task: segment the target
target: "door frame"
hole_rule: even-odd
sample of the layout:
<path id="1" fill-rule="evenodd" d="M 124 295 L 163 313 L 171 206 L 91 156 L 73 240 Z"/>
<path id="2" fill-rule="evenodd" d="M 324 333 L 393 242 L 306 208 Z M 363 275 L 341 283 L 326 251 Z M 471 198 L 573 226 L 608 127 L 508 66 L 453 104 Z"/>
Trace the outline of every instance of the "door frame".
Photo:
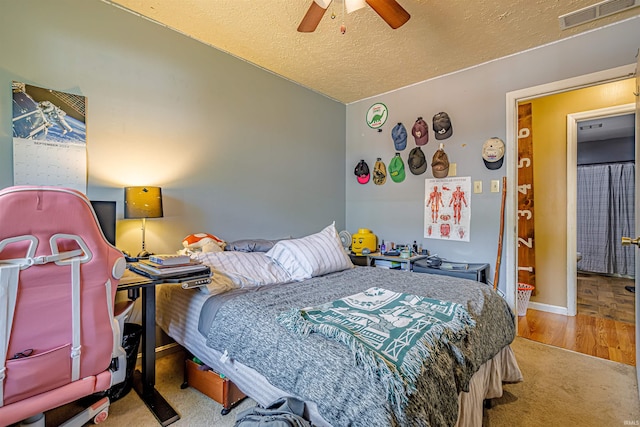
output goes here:
<path id="1" fill-rule="evenodd" d="M 517 312 L 517 274 L 518 270 L 517 247 L 517 217 L 517 172 L 518 154 L 517 150 L 518 132 L 517 128 L 518 118 L 518 103 L 524 101 L 550 95 L 632 77 L 635 75 L 636 63 L 624 66 L 550 83 L 506 93 L 506 141 L 507 173 L 507 193 L 505 223 L 506 250 L 505 255 L 506 264 L 505 269 L 506 273 L 505 298 L 509 305 Z"/>
<path id="2" fill-rule="evenodd" d="M 567 238 L 567 316 L 573 316 L 577 314 L 577 194 L 577 134 L 579 121 L 611 117 L 629 114 L 635 114 L 635 102 L 593 110 L 580 112 L 567 115 Z"/>

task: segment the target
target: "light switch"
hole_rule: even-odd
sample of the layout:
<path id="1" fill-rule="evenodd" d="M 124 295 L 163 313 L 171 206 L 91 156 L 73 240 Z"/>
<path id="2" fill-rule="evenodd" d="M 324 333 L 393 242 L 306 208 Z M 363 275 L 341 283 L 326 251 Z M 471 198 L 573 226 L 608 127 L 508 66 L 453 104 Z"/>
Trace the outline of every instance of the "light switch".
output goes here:
<path id="1" fill-rule="evenodd" d="M 457 176 L 457 164 L 455 163 L 450 163 L 449 169 L 448 176 Z"/>
<path id="2" fill-rule="evenodd" d="M 482 193 L 482 181 L 474 181 L 474 193 Z"/>
<path id="3" fill-rule="evenodd" d="M 491 192 L 499 192 L 500 190 L 500 185 L 499 180 L 491 180 Z"/>

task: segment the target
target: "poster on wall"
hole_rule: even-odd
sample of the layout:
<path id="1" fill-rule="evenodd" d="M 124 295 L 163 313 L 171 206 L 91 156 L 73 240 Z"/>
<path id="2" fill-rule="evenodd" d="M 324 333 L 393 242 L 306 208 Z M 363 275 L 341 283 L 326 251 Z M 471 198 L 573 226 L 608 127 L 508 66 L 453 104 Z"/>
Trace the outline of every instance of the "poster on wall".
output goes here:
<path id="1" fill-rule="evenodd" d="M 471 192 L 471 177 L 450 177 L 441 179 L 433 178 L 425 180 L 425 202 L 424 225 L 424 238 L 470 242 Z"/>
<path id="2" fill-rule="evenodd" d="M 87 170 L 86 151 L 86 123 L 85 119 L 86 97 L 38 87 L 14 81 L 12 85 L 13 113 L 13 149 L 14 185 L 45 185 L 67 187 L 86 193 Z"/>

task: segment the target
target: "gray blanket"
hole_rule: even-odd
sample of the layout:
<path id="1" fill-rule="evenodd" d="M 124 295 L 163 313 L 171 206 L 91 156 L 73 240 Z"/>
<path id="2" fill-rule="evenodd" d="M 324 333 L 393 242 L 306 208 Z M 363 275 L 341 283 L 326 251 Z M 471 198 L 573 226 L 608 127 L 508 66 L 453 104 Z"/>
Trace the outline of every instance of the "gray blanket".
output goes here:
<path id="1" fill-rule="evenodd" d="M 230 298 L 221 307 L 213 296 L 205 303 L 202 316 L 208 316 L 208 325 L 201 320 L 201 330 L 207 338 L 207 345 L 220 351 L 227 351 L 232 358 L 258 371 L 275 386 L 305 400 L 315 401 L 323 417 L 334 426 L 450 426 L 456 424 L 458 393 L 467 389 L 470 378 L 480 365 L 490 359 L 513 340 L 515 335 L 514 317 L 505 301 L 486 285 L 477 282 L 443 276 L 364 267 L 352 269 L 296 283 L 266 287 Z M 363 368 L 356 365 L 353 354 L 347 346 L 317 334 L 302 337 L 288 331 L 276 321 L 277 316 L 293 307 L 314 306 L 363 291 L 373 286 L 457 303 L 463 305 L 477 323 L 469 335 L 459 341 L 450 343 L 455 350 L 442 355 L 435 363 L 425 364 L 416 385 L 418 390 L 411 395 L 403 413 L 398 415 L 386 399 L 383 385 L 366 374 Z M 217 306 L 217 315 L 211 316 L 206 314 L 208 304 Z"/>

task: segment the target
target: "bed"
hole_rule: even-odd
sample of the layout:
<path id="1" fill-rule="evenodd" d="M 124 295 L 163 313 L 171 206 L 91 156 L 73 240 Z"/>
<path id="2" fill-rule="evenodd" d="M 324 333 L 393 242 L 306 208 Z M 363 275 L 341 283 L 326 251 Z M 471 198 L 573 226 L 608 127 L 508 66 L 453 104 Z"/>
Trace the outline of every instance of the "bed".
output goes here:
<path id="1" fill-rule="evenodd" d="M 183 289 L 178 285 L 167 284 L 157 287 L 157 322 L 168 335 L 212 368 L 228 377 L 246 394 L 264 406 L 284 396 L 294 396 L 306 402 L 305 416 L 318 426 L 482 425 L 483 400 L 502 396 L 502 383 L 523 380 L 510 345 L 515 335 L 514 316 L 505 301 L 485 284 L 464 279 L 370 267 L 354 267 L 342 248 L 334 227 L 330 226 L 318 233 L 302 238 L 277 242 L 266 252 L 228 251 L 195 256 L 212 267 L 216 281 L 204 290 Z M 309 313 L 330 303 L 365 294 L 373 289 L 394 293 L 409 298 L 447 304 L 465 315 L 466 324 L 452 335 L 443 327 L 428 342 L 428 355 L 420 365 L 415 379 L 405 381 L 400 390 L 390 392 L 387 372 L 373 369 L 348 345 L 320 331 L 301 333 L 289 327 L 283 319 L 296 313 Z"/>

